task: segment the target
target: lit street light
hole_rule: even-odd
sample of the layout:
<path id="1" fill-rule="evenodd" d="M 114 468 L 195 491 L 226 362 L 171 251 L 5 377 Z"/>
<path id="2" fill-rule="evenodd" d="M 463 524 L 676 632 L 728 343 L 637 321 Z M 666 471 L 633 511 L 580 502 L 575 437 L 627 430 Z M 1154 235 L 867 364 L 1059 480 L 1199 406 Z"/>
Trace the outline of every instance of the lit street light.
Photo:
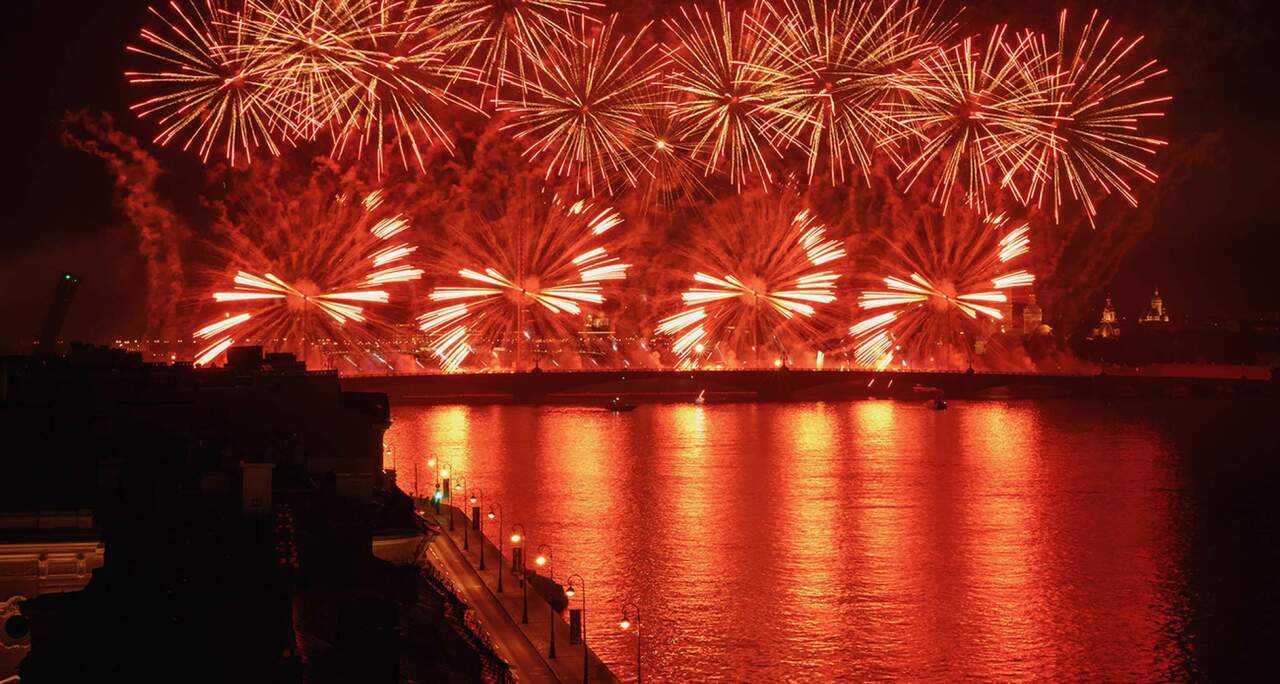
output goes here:
<path id="1" fill-rule="evenodd" d="M 483 489 L 478 487 L 473 489 L 468 501 L 472 507 L 470 516 L 472 524 L 475 525 L 478 531 L 478 542 L 480 547 L 479 566 L 479 570 L 483 571 L 485 568 L 485 549 L 483 529 L 482 525 L 483 521 L 479 513 L 482 504 L 483 496 Z"/>
<path id="2" fill-rule="evenodd" d="M 498 508 L 498 514 L 497 518 L 498 524 L 498 530 L 497 534 L 499 549 L 499 561 L 497 592 L 503 593 L 503 566 L 504 560 L 503 551 L 504 538 L 502 524 L 502 515 L 503 509 L 501 503 L 491 504 L 487 517 L 494 521 L 495 515 L 493 508 L 495 504 Z"/>
<path id="3" fill-rule="evenodd" d="M 583 645 L 583 684 L 588 684 L 588 678 L 589 652 L 587 645 L 586 604 L 586 598 L 585 579 L 580 575 L 575 573 L 568 576 L 565 592 L 567 597 L 572 598 L 575 594 L 575 589 L 574 585 L 575 577 L 581 589 L 582 597 L 582 608 L 580 620 L 582 645 Z"/>
<path id="4" fill-rule="evenodd" d="M 465 475 L 458 475 L 457 481 L 454 485 L 454 490 L 464 495 L 464 506 L 465 504 L 465 497 L 467 478 Z M 465 513 L 464 515 L 464 550 L 469 550 L 469 525 L 466 524 Z M 453 530 L 453 519 L 455 515 L 455 507 L 451 506 L 450 515 L 450 530 Z"/>
<path id="5" fill-rule="evenodd" d="M 624 631 L 629 630 L 634 624 L 636 637 L 636 678 L 637 684 L 641 684 L 641 616 L 639 607 L 635 603 L 629 602 L 625 602 L 623 606 L 623 615 L 618 626 Z M 633 623 L 629 617 L 630 614 L 635 614 L 635 619 Z"/>
<path id="6" fill-rule="evenodd" d="M 520 579 L 522 591 L 522 613 L 521 624 L 528 624 L 527 595 L 527 579 L 525 570 L 526 566 L 523 542 L 525 538 L 525 530 L 523 525 L 517 523 L 512 526 L 512 533 L 510 539 L 513 544 L 513 555 L 516 548 L 520 548 Z"/>
<path id="7" fill-rule="evenodd" d="M 548 578 L 554 582 L 554 569 L 552 551 L 549 545 L 543 544 L 538 547 L 538 554 L 535 560 L 536 564 L 540 566 L 546 566 L 548 569 Z M 556 655 L 555 630 L 555 612 L 548 599 L 549 613 L 550 643 L 549 650 L 549 658 L 555 659 Z"/>

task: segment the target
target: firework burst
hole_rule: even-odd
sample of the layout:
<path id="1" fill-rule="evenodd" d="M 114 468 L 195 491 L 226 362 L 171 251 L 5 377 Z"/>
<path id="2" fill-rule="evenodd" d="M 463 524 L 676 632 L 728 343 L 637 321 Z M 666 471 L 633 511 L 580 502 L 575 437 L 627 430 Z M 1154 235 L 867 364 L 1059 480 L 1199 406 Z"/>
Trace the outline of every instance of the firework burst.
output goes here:
<path id="1" fill-rule="evenodd" d="M 1040 119 L 1050 108 L 1050 84 L 1044 76 L 1043 55 L 1037 55 L 1028 36 L 1007 42 L 1005 27 L 998 27 L 990 33 L 985 49 L 976 46 L 971 37 L 949 50 L 939 50 L 919 62 L 919 67 L 902 78 L 901 98 L 890 106 L 895 119 L 905 130 L 894 142 L 909 138 L 920 147 L 899 174 L 912 186 L 936 165 L 938 179 L 931 196 L 946 212 L 958 185 L 967 205 L 985 214 L 993 186 L 1006 185 L 1026 159 L 1026 148 L 1045 135 Z"/>
<path id="2" fill-rule="evenodd" d="M 545 176 L 573 176 L 579 190 L 583 185 L 592 196 L 601 188 L 612 194 L 616 185 L 637 186 L 640 171 L 635 163 L 641 123 L 664 104 L 651 96 L 653 82 L 661 75 L 662 61 L 655 58 L 657 46 L 640 47 L 647 26 L 628 38 L 615 35 L 616 14 L 596 32 L 583 16 L 576 21 L 573 35 L 555 36 L 548 42 L 526 48 L 529 53 L 537 55 L 530 77 L 520 85 L 524 96 L 514 101 L 499 101 L 498 108 L 516 113 L 516 121 L 505 128 L 514 130 L 516 137 L 530 140 L 525 156 L 545 159 Z"/>
<path id="3" fill-rule="evenodd" d="M 497 98 L 511 85 L 525 84 L 533 68 L 531 62 L 537 58 L 526 52 L 524 46 L 547 45 L 558 39 L 571 37 L 571 31 L 565 22 L 580 19 L 601 3 L 588 0 L 442 0 L 432 7 L 430 21 L 453 47 L 450 51 L 460 62 L 474 68 L 484 86 L 484 96 Z"/>
<path id="4" fill-rule="evenodd" d="M 368 336 L 367 328 L 378 324 L 368 308 L 390 302 L 389 285 L 419 279 L 424 272 L 408 261 L 418 248 L 404 239 L 410 223 L 403 215 L 382 212 L 383 192 L 377 191 L 356 202 L 344 195 L 332 199 L 327 206 L 291 215 L 293 225 L 247 228 L 232 232 L 225 250 L 232 260 L 227 270 L 233 288 L 213 292 L 212 301 L 233 308 L 219 318 L 198 329 L 193 336 L 205 345 L 195 356 L 195 365 L 210 364 L 235 342 L 264 341 L 273 347 L 291 350 L 311 362 L 328 360 L 319 356 L 320 351 L 347 352 Z"/>
<path id="5" fill-rule="evenodd" d="M 826 158 L 833 184 L 845 181 L 847 167 L 859 166 L 867 173 L 874 149 L 884 140 L 893 139 L 898 132 L 895 119 L 885 104 L 901 83 L 899 75 L 917 59 L 937 50 L 955 26 L 938 20 L 937 11 L 913 2 L 880 4 L 858 0 L 784 0 L 779 5 L 765 3 L 760 18 L 747 17 L 751 27 L 786 66 L 781 71 L 798 79 L 794 87 L 804 95 L 787 98 L 787 114 L 778 118 L 780 138 L 798 141 L 807 151 L 810 178 L 816 173 L 820 160 Z"/>
<path id="6" fill-rule="evenodd" d="M 1158 175 L 1142 161 L 1167 144 L 1162 140 L 1138 133 L 1143 121 L 1163 117 L 1162 106 L 1172 99 L 1167 96 L 1150 96 L 1142 94 L 1149 81 L 1166 73 L 1155 60 L 1138 61 L 1133 56 L 1143 39 L 1108 38 L 1109 23 L 1093 13 L 1073 44 L 1068 37 L 1067 11 L 1060 14 L 1056 53 L 1051 51 L 1043 34 L 1029 37 L 1035 57 L 1031 63 L 1042 68 L 1053 105 L 1053 113 L 1042 120 L 1046 133 L 1034 137 L 1027 156 L 1029 182 L 1021 197 L 1040 206 L 1051 201 L 1056 221 L 1060 220 L 1060 209 L 1067 196 L 1082 203 L 1091 224 L 1096 216 L 1095 193 L 1117 193 L 1134 206 L 1138 204 L 1129 178 L 1155 183 Z"/>
<path id="7" fill-rule="evenodd" d="M 154 141 L 163 145 L 177 143 L 185 150 L 194 148 L 206 162 L 216 152 L 234 165 L 241 160 L 249 162 L 254 151 L 263 147 L 274 155 L 280 152 L 275 138 L 281 135 L 288 119 L 287 107 L 280 101 L 273 77 L 275 71 L 271 60 L 248 41 L 242 16 L 229 10 L 224 0 L 207 0 L 187 8 L 171 2 L 168 12 L 150 9 L 159 26 L 142 30 L 139 44 L 126 49 L 149 62 L 145 69 L 125 72 L 128 81 L 150 93 L 131 107 L 141 118 L 154 117 L 160 130 Z"/>
<path id="8" fill-rule="evenodd" d="M 896 360 L 915 366 L 949 366 L 952 353 L 969 346 L 964 337 L 982 333 L 980 322 L 1000 322 L 1006 318 L 1011 290 L 1033 285 L 1034 275 L 1012 263 L 1030 251 L 1030 227 L 1024 223 L 1013 227 L 1003 214 L 965 225 L 958 219 L 941 231 L 923 227 L 904 240 L 897 238 L 890 240 L 886 263 L 893 273 L 882 280 L 886 289 L 861 292 L 858 307 L 869 314 L 849 328 L 857 363 L 868 367 L 883 368 Z"/>
<path id="9" fill-rule="evenodd" d="M 416 4 L 384 1 L 378 5 L 361 35 L 349 46 L 347 58 L 350 67 L 343 73 L 348 82 L 338 103 L 330 108 L 336 112 L 334 124 L 334 156 L 340 156 L 347 148 L 354 147 L 361 152 L 370 146 L 375 152 L 378 172 L 384 169 L 383 147 L 392 141 L 405 169 L 412 160 L 420 170 L 425 170 L 424 146 L 438 144 L 453 152 L 454 148 L 450 137 L 438 120 L 436 111 L 457 108 L 479 113 L 479 109 L 450 89 L 460 81 L 474 81 L 474 71 L 450 62 L 449 52 L 460 47 L 440 39 L 426 8 Z"/>
<path id="10" fill-rule="evenodd" d="M 514 366 L 522 368 L 527 341 L 559 339 L 573 334 L 572 323 L 579 322 L 586 308 L 605 304 L 607 285 L 625 279 L 630 266 L 608 252 L 605 236 L 624 221 L 611 207 L 584 200 L 569 204 L 555 197 L 550 203 L 535 195 L 495 222 L 482 222 L 455 231 L 457 242 L 441 259 L 463 265 L 454 272 L 466 284 L 435 287 L 428 299 L 441 305 L 418 317 L 419 328 L 433 337 L 430 347 L 444 371 L 458 370 L 477 348 L 489 348 L 496 356 L 501 349 L 515 348 Z"/>
<path id="11" fill-rule="evenodd" d="M 779 154 L 779 146 L 792 142 L 779 120 L 795 116 L 794 104 L 808 95 L 791 68 L 795 66 L 756 32 L 748 30 L 744 13 L 730 14 L 722 1 L 716 15 L 699 8 L 680 10 L 680 17 L 665 23 L 678 39 L 678 45 L 667 50 L 674 67 L 669 83 L 674 96 L 673 115 L 675 122 L 686 127 L 694 156 L 702 163 L 707 174 L 724 170 L 734 187 L 742 187 L 750 178 L 758 177 L 767 184 L 773 180 L 772 162 Z"/>
<path id="12" fill-rule="evenodd" d="M 693 286 L 681 294 L 683 309 L 657 323 L 656 332 L 671 338 L 671 348 L 681 367 L 695 366 L 715 357 L 740 363 L 749 359 L 760 366 L 766 353 L 785 357 L 803 344 L 802 333 L 810 333 L 820 308 L 836 301 L 839 275 L 830 266 L 847 255 L 840 241 L 828 238 L 825 226 L 808 210 L 793 211 L 789 203 L 758 199 L 715 220 L 689 254 L 696 270 L 692 276 Z"/>

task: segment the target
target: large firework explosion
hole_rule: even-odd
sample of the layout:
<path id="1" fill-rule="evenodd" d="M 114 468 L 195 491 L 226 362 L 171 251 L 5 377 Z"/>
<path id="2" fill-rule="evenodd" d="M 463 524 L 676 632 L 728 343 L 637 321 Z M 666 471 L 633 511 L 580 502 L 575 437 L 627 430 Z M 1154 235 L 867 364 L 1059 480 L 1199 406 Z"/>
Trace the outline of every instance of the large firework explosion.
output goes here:
<path id="1" fill-rule="evenodd" d="M 527 157 L 544 160 L 546 177 L 565 176 L 573 177 L 576 188 L 595 196 L 598 189 L 610 191 L 636 185 L 643 170 L 636 162 L 643 141 L 641 123 L 649 119 L 664 103 L 654 97 L 653 83 L 661 75 L 662 61 L 656 58 L 656 45 L 640 47 L 645 28 L 628 37 L 615 34 L 616 14 L 600 28 L 588 24 L 585 16 L 577 21 L 573 33 L 527 47 L 528 53 L 538 55 L 530 74 L 520 83 L 521 97 L 511 101 L 500 101 L 497 108 L 515 112 L 517 121 L 507 126 L 519 138 L 528 140 Z"/>
<path id="2" fill-rule="evenodd" d="M 936 10 L 910 3 L 876 3 L 853 0 L 784 0 L 776 4 L 763 3 L 757 17 L 748 17 L 753 31 L 763 37 L 770 50 L 780 56 L 788 77 L 796 80 L 802 95 L 787 98 L 787 115 L 778 117 L 780 138 L 799 142 L 807 153 L 809 174 L 812 178 L 822 163 L 828 167 L 832 184 L 845 181 L 847 168 L 860 167 L 866 174 L 877 147 L 899 134 L 898 122 L 888 107 L 889 101 L 905 83 L 903 77 L 914 61 L 940 48 L 954 28 L 953 23 L 937 20 Z"/>
<path id="3" fill-rule="evenodd" d="M 210 364 L 234 343 L 252 343 L 292 351 L 313 366 L 338 367 L 338 358 L 359 369 L 368 357 L 386 363 L 372 347 L 377 333 L 387 326 L 372 310 L 391 302 L 391 286 L 420 278 L 424 272 L 410 261 L 418 247 L 409 241 L 409 219 L 384 207 L 385 194 L 379 189 L 357 198 L 347 193 L 325 196 L 314 185 L 277 216 L 252 215 L 227 226 L 226 243 L 218 246 L 229 262 L 221 279 L 225 288 L 213 292 L 210 298 L 224 309 L 222 316 L 200 327 L 192 336 L 203 346 L 194 358 L 196 365 Z"/>
<path id="4" fill-rule="evenodd" d="M 830 238 L 821 220 L 790 197 L 781 202 L 767 195 L 733 203 L 707 217 L 707 226 L 697 234 L 687 256 L 692 285 L 680 294 L 682 309 L 658 322 L 657 333 L 670 337 L 671 347 L 680 367 L 704 365 L 763 365 L 815 350 L 808 348 L 820 326 L 819 312 L 836 300 L 841 263 L 846 255 L 841 242 Z"/>
<path id="5" fill-rule="evenodd" d="M 1003 214 L 979 219 L 973 213 L 944 217 L 923 217 L 918 224 L 905 226 L 884 236 L 882 266 L 889 274 L 882 279 L 885 289 L 861 292 L 857 304 L 866 315 L 849 329 L 856 361 L 862 366 L 882 368 L 894 363 L 914 368 L 953 368 L 958 356 L 971 366 L 974 341 L 987 337 L 1008 321 L 1013 290 L 1031 286 L 1036 278 L 1016 263 L 1030 251 L 1030 225 L 1011 221 Z"/>
<path id="6" fill-rule="evenodd" d="M 440 256 L 440 262 L 456 268 L 452 277 L 460 284 L 435 287 L 427 298 L 440 306 L 418 316 L 420 330 L 432 336 L 429 346 L 443 370 L 458 370 L 477 349 L 490 352 L 489 357 L 475 360 L 481 366 L 527 366 L 530 346 L 539 356 L 560 354 L 563 350 L 550 348 L 581 329 L 585 312 L 606 303 L 606 286 L 626 278 L 629 265 L 609 253 L 606 236 L 623 221 L 612 207 L 584 200 L 568 203 L 557 197 L 531 193 L 518 199 L 498 221 L 486 221 L 474 216 L 451 232 L 452 241 Z"/>
<path id="7" fill-rule="evenodd" d="M 703 163 L 707 172 L 723 171 L 738 189 L 754 178 L 772 181 L 775 173 L 773 168 L 788 129 L 780 123 L 793 113 L 791 107 L 807 95 L 797 79 L 786 68 L 794 65 L 757 33 L 749 30 L 745 13 L 729 11 L 722 0 L 715 14 L 698 7 L 680 9 L 679 16 L 666 23 L 679 42 L 667 51 L 675 69 L 669 83 L 673 93 L 674 118 L 687 126 L 694 155 Z"/>
<path id="8" fill-rule="evenodd" d="M 1052 104 L 1051 114 L 1041 122 L 1045 132 L 1032 136 L 1034 144 L 1027 150 L 1027 187 L 1022 197 L 1024 202 L 1052 203 L 1055 222 L 1061 219 L 1061 206 L 1068 197 L 1081 203 L 1091 224 L 1097 212 L 1094 194 L 1118 193 L 1135 208 L 1138 202 L 1129 178 L 1155 183 L 1157 176 L 1144 161 L 1167 143 L 1139 132 L 1143 120 L 1163 117 L 1160 107 L 1171 99 L 1167 96 L 1151 96 L 1143 92 L 1148 81 L 1166 73 L 1154 60 L 1141 61 L 1133 55 L 1143 39 L 1108 38 L 1108 23 L 1093 12 L 1074 43 L 1069 38 L 1067 11 L 1061 11 L 1056 47 L 1051 47 L 1046 36 L 1028 33 L 1027 40 L 1034 56 L 1027 61 L 1034 68 L 1042 68 Z"/>

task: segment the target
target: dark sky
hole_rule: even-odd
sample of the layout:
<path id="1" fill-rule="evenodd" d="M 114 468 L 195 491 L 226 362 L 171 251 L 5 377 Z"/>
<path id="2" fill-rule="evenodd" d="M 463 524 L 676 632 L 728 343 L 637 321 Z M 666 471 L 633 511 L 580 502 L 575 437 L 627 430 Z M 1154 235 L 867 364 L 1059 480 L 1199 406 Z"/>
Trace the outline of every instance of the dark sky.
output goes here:
<path id="1" fill-rule="evenodd" d="M 60 119 L 69 108 L 110 112 L 124 130 L 146 139 L 153 131 L 128 113 L 124 47 L 146 20 L 145 0 L 10 3 L 5 10 L 4 64 L 5 126 L 3 201 L 0 210 L 0 350 L 35 334 L 57 273 L 65 268 L 82 272 L 87 278 L 68 323 L 69 336 L 100 340 L 129 335 L 141 328 L 143 275 L 133 236 L 113 205 L 112 180 L 99 161 L 59 143 Z M 1122 273 L 1110 286 L 1122 313 L 1132 315 L 1158 285 L 1176 315 L 1276 315 L 1280 309 L 1272 276 L 1277 270 L 1280 176 L 1275 158 L 1279 146 L 1274 30 L 1266 0 L 1127 0 L 1096 4 L 1126 35 L 1147 34 L 1147 51 L 1171 69 L 1164 86 L 1174 97 L 1164 131 L 1172 145 L 1218 130 L 1223 134 L 1220 158 L 1194 175 L 1191 182 L 1160 216 L 1155 229 L 1127 259 Z M 1051 28 L 1061 4 L 978 0 L 968 5 L 962 25 L 973 31 L 1003 19 L 1016 29 L 1028 25 Z M 156 152 L 170 175 L 170 190 L 190 201 L 197 191 L 197 161 L 189 155 L 167 150 Z M 1084 13 L 1096 6 L 1072 3 L 1072 12 Z M 665 3 L 647 2 L 660 17 Z"/>

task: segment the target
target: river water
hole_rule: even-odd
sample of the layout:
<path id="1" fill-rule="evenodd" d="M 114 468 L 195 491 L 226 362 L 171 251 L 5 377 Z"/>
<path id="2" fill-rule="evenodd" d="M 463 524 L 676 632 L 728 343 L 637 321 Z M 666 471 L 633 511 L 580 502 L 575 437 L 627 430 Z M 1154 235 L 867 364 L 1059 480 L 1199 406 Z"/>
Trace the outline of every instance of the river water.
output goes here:
<path id="1" fill-rule="evenodd" d="M 506 524 L 522 523 L 532 545 L 550 545 L 557 578 L 574 571 L 586 578 L 588 639 L 603 659 L 626 681 L 635 677 L 635 636 L 617 629 L 625 600 L 641 609 L 643 676 L 651 681 L 1012 680 L 1146 681 L 1236 677 L 1269 667 L 1278 627 L 1280 539 L 1276 516 L 1280 405 L 1262 401 L 1211 400 L 1090 402 L 1068 401 L 954 402 L 946 412 L 892 401 L 792 404 L 644 405 L 629 413 L 556 406 L 396 407 L 387 439 L 402 487 L 428 494 L 435 487 L 428 457 L 448 462 L 491 502 L 501 502 Z"/>

